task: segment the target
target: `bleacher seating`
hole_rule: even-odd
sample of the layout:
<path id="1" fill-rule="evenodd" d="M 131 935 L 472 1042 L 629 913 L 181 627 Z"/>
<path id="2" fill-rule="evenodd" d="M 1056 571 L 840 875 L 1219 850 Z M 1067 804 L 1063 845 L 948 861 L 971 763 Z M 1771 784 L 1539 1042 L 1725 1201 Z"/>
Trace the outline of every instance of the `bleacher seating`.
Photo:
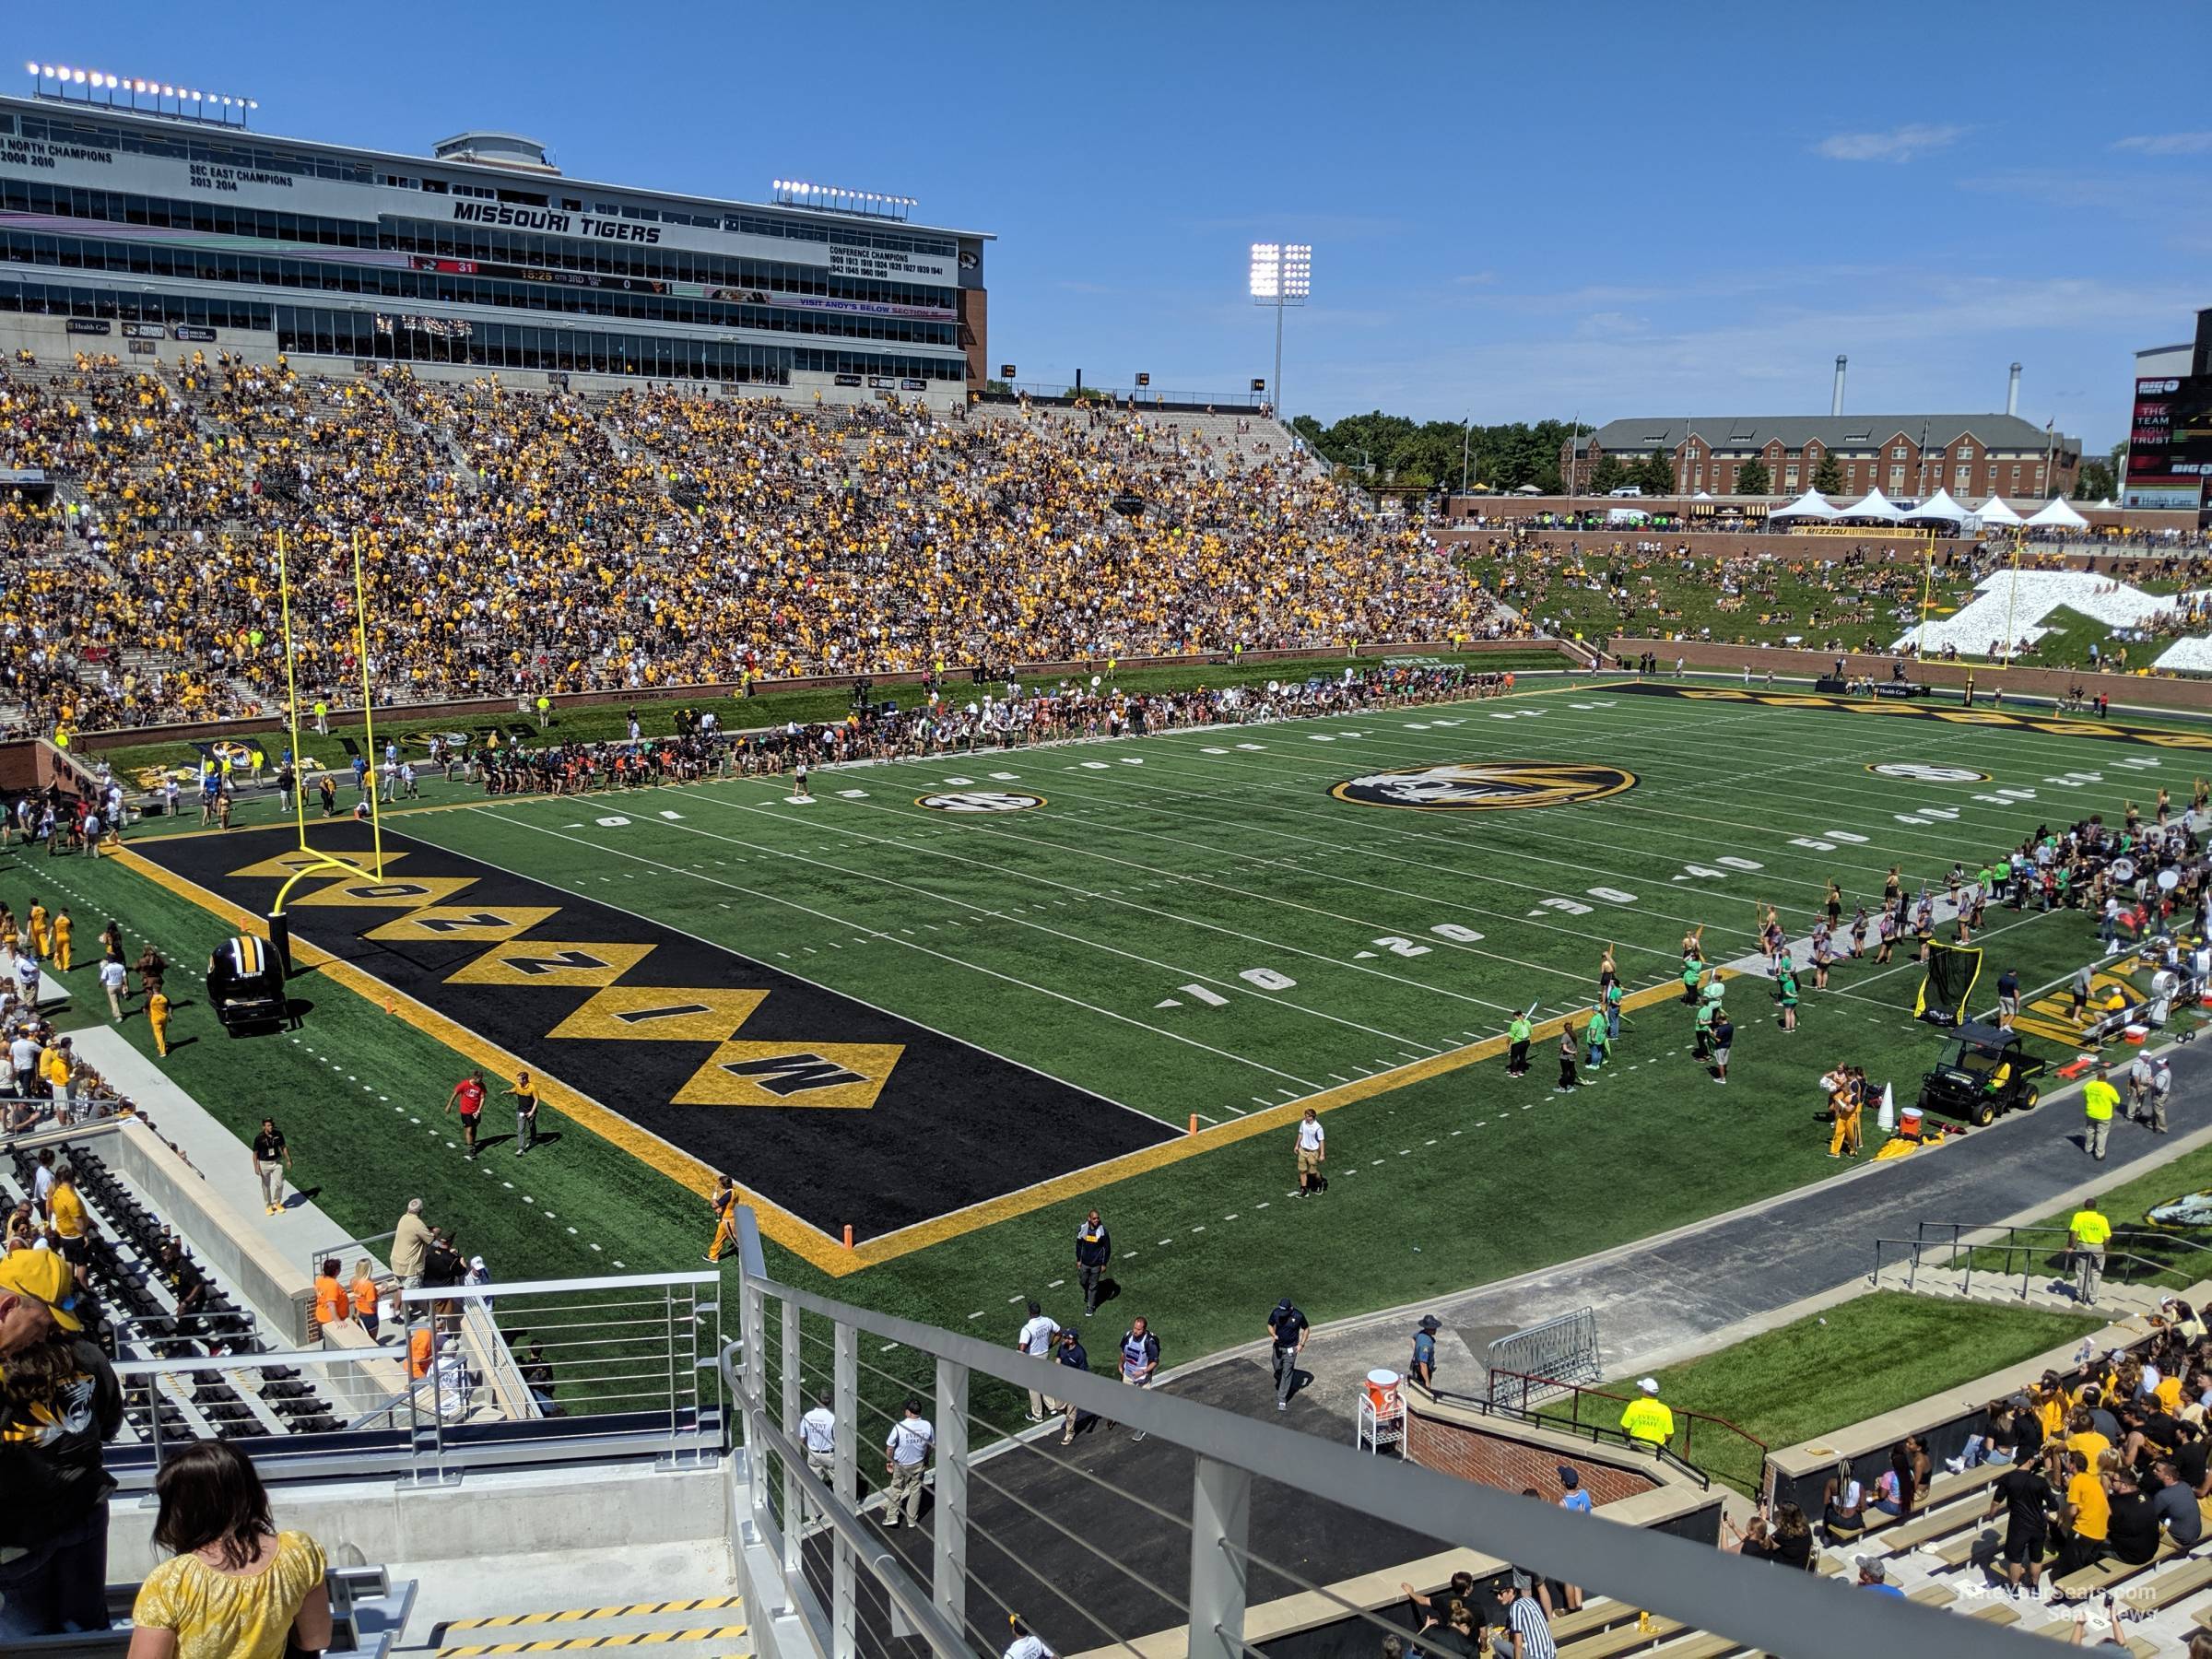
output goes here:
<path id="1" fill-rule="evenodd" d="M 275 1365 L 246 1371 L 184 1368 L 193 1357 L 270 1351 L 253 1317 L 217 1280 L 215 1274 L 112 1173 L 88 1141 L 70 1143 L 62 1158 L 74 1171 L 80 1195 L 99 1226 L 88 1241 L 88 1266 L 99 1315 L 116 1357 L 179 1361 L 159 1391 L 134 1378 L 124 1387 L 126 1438 L 151 1440 L 159 1418 L 160 1438 L 256 1439 L 276 1435 L 335 1432 L 343 1426 L 335 1408 L 292 1368 Z M 197 1309 L 182 1314 L 159 1265 L 164 1248 L 173 1243 L 206 1288 Z M 34 1167 L 29 1153 L 13 1148 L 14 1182 L 28 1193 Z"/>
<path id="2" fill-rule="evenodd" d="M 48 501 L 0 500 L 0 551 L 12 555 L 24 625 L 0 642 L 0 700 L 33 728 L 114 726 L 246 712 L 276 702 L 286 682 L 272 618 L 276 531 L 287 531 L 295 603 L 351 605 L 344 555 L 357 528 L 371 535 L 371 606 L 391 628 L 388 694 L 397 700 L 735 680 L 747 677 L 1128 655 L 1513 632 L 1519 627 L 1423 531 L 1376 516 L 1266 421 L 1222 415 L 980 406 L 963 418 L 881 406 L 809 407 L 655 387 L 601 399 L 421 381 L 398 369 L 364 380 L 318 379 L 194 355 L 148 371 L 98 361 L 0 369 L 0 466 L 41 466 L 61 487 Z M 343 684 L 343 643 L 304 641 L 301 689 Z"/>

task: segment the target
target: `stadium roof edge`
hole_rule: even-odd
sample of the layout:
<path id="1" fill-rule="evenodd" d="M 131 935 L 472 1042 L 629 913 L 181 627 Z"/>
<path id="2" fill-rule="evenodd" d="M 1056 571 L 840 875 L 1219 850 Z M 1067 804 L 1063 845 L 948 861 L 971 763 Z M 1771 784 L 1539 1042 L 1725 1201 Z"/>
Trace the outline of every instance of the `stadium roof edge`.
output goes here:
<path id="1" fill-rule="evenodd" d="M 446 159 L 432 155 L 380 149 L 233 125 L 226 127 L 177 119 L 148 111 L 75 100 L 0 94 L 0 107 L 118 121 L 235 141 L 253 140 L 296 146 L 370 160 L 449 169 L 513 187 L 519 178 L 539 177 L 498 165 Z M 861 225 L 995 241 L 996 233 L 973 229 L 871 216 L 610 182 L 559 173 L 559 184 L 714 209 L 735 208 L 801 216 L 829 224 Z M 490 128 L 469 128 L 469 132 L 492 132 Z M 556 175 L 543 175 L 549 183 Z"/>

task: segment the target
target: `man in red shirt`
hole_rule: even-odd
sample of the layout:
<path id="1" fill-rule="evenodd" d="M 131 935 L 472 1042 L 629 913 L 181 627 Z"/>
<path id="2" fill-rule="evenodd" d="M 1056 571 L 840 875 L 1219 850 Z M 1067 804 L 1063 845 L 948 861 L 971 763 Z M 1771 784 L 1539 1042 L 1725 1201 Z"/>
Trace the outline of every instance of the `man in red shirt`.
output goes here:
<path id="1" fill-rule="evenodd" d="M 477 1135 L 479 1118 L 485 1097 L 485 1089 L 480 1070 L 476 1070 L 455 1086 L 448 1103 L 448 1110 L 457 1109 L 465 1144 L 467 1157 L 472 1159 L 477 1155 Z"/>

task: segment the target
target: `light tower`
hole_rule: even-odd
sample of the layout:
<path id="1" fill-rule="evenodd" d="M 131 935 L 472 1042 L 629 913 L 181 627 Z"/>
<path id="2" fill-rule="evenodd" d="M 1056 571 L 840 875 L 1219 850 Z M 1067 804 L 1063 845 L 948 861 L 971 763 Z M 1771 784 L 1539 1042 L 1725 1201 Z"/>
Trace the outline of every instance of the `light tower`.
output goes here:
<path id="1" fill-rule="evenodd" d="M 1254 304 L 1271 307 L 1276 311 L 1274 377 L 1269 385 L 1269 400 L 1279 420 L 1287 418 L 1281 389 L 1284 308 L 1303 305 L 1310 295 L 1312 246 L 1305 243 L 1252 243 L 1249 289 Z"/>

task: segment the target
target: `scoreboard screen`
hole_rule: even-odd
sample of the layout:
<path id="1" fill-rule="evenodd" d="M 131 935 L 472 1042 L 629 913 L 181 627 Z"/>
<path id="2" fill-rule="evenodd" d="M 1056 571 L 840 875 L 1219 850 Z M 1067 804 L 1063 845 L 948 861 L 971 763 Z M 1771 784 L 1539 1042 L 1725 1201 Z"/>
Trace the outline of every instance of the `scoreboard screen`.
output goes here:
<path id="1" fill-rule="evenodd" d="M 2212 477 L 2212 308 L 2198 313 L 2196 345 L 2189 365 L 2196 371 L 2179 375 L 2138 378 L 2135 382 L 2123 505 L 2142 510 L 2203 511 L 2207 483 Z"/>

